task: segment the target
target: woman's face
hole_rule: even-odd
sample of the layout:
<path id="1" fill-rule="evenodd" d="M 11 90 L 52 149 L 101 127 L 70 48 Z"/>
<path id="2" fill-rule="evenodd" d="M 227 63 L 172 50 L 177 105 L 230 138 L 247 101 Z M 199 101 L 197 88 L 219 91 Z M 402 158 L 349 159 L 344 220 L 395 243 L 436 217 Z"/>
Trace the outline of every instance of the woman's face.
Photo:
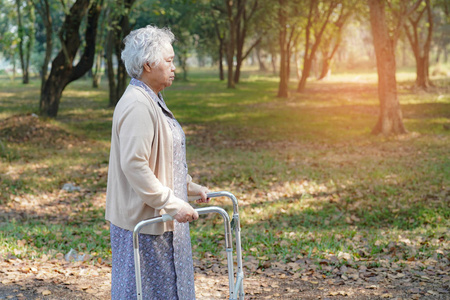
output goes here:
<path id="1" fill-rule="evenodd" d="M 173 81 L 175 78 L 175 67 L 173 62 L 174 60 L 174 51 L 172 45 L 168 43 L 162 45 L 163 46 L 161 50 L 162 54 L 162 59 L 158 65 L 149 68 L 148 77 L 148 83 L 154 92 L 155 91 L 157 93 L 161 91 L 165 88 L 171 86 Z M 143 68 L 147 70 L 146 66 Z"/>

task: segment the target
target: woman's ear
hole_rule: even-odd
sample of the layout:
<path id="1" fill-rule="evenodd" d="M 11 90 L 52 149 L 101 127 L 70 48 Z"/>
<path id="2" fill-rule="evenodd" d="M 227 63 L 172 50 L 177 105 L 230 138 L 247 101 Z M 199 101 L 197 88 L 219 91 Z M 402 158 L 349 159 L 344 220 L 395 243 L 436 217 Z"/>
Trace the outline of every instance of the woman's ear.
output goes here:
<path id="1" fill-rule="evenodd" d="M 143 67 L 145 68 L 143 69 L 147 72 L 151 72 L 152 69 L 149 63 L 147 62 L 146 62 Z"/>

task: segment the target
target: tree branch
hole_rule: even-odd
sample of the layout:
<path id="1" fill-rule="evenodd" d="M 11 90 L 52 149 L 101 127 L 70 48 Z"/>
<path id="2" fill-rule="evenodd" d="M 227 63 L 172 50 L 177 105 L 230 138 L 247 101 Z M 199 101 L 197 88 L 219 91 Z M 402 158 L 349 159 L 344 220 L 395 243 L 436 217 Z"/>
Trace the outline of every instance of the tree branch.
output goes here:
<path id="1" fill-rule="evenodd" d="M 245 53 L 242 58 L 243 61 L 250 53 L 253 49 L 255 47 L 261 42 L 262 38 L 263 37 L 259 37 L 253 44 Z"/>

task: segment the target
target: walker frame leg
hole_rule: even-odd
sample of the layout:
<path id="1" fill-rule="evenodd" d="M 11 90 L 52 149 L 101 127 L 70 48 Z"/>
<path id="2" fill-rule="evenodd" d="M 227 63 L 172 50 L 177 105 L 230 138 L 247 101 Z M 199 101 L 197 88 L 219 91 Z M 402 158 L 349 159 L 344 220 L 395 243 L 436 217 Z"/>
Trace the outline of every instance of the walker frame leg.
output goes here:
<path id="1" fill-rule="evenodd" d="M 200 214 L 217 213 L 221 215 L 224 221 L 225 238 L 225 242 L 227 257 L 229 284 L 229 292 L 230 300 L 244 300 L 245 294 L 244 295 L 243 282 L 244 276 L 242 264 L 241 235 L 240 237 L 240 224 L 238 210 L 237 200 L 234 195 L 228 192 L 214 192 L 207 195 L 210 198 L 220 197 L 224 196 L 230 198 L 233 203 L 233 222 L 230 222 L 230 218 L 227 212 L 222 208 L 215 206 L 195 209 Z M 168 215 L 163 215 L 139 222 L 135 227 L 133 233 L 133 241 L 135 269 L 137 300 L 143 300 L 142 289 L 139 246 L 139 234 L 142 228 L 148 225 L 155 223 L 168 221 L 174 219 Z M 232 228 L 231 224 L 233 224 L 236 242 L 236 256 L 238 269 L 236 273 L 236 281 L 234 281 L 233 247 L 232 242 Z"/>

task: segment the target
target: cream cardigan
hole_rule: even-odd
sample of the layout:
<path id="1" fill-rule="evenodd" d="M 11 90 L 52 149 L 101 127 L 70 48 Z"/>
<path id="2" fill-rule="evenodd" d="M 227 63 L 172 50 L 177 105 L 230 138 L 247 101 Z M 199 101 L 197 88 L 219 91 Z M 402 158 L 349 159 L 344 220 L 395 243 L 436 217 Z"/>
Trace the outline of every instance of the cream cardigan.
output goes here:
<path id="1" fill-rule="evenodd" d="M 117 226 L 132 231 L 137 223 L 143 220 L 166 213 L 172 216 L 176 215 L 183 205 L 183 200 L 175 196 L 173 190 L 173 143 L 171 130 L 162 111 L 144 89 L 135 86 L 129 85 L 117 105 L 113 115 L 111 144 L 106 199 L 106 219 Z M 144 227 L 141 232 L 147 234 L 160 235 L 167 231 L 173 231 L 173 222 L 164 222 Z M 192 178 L 188 175 L 187 181 L 188 187 L 188 195 L 198 195 L 202 187 L 192 182 Z"/>

